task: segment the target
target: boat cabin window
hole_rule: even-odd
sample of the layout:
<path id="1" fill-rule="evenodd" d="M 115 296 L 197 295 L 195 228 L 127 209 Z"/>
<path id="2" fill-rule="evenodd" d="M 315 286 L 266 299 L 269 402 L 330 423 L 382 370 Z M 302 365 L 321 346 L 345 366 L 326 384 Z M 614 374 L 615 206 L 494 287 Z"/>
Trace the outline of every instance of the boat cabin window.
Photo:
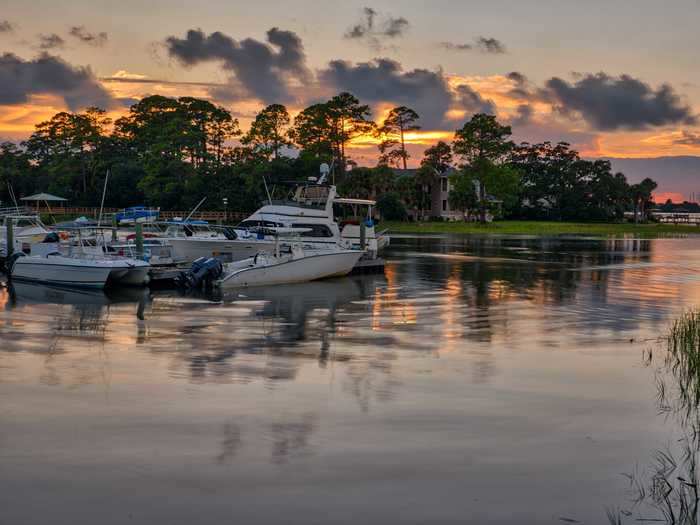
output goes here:
<path id="1" fill-rule="evenodd" d="M 266 228 L 283 227 L 283 224 L 271 221 L 257 220 L 245 220 L 240 223 L 238 227 L 245 228 L 259 228 L 261 227 Z"/>
<path id="2" fill-rule="evenodd" d="M 321 224 L 306 224 L 296 223 L 291 226 L 294 228 L 299 228 L 310 229 L 311 231 L 305 232 L 301 235 L 305 237 L 326 238 L 333 237 L 333 233 L 328 226 Z"/>

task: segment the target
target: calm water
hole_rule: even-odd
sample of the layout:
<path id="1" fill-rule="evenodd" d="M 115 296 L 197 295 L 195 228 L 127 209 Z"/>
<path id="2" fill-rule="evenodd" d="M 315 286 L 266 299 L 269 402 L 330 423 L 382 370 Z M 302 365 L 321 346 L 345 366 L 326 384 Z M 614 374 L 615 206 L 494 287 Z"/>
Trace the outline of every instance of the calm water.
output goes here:
<path id="1" fill-rule="evenodd" d="M 644 356 L 683 308 L 700 304 L 700 238 L 620 241 L 445 237 L 393 238 L 385 275 L 261 289 L 216 298 L 139 290 L 119 295 L 51 290 L 26 284 L 0 290 L 0 524 L 33 524 L 410 523 L 607 523 L 606 508 L 618 507 L 632 513 L 629 519 L 659 516 L 630 500 L 630 483 L 623 473 L 643 472 L 658 450 L 677 439 L 678 423 L 658 413 L 655 364 Z"/>

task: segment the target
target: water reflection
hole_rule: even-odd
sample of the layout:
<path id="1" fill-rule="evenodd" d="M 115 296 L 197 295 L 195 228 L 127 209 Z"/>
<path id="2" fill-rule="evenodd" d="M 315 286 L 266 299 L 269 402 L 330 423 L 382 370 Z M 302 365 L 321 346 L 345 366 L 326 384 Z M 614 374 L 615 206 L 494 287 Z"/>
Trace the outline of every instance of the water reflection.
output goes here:
<path id="1" fill-rule="evenodd" d="M 656 338 L 682 307 L 700 300 L 700 241 L 443 237 L 400 238 L 393 239 L 385 274 L 210 295 L 141 290 L 105 294 L 18 284 L 0 290 L 0 397 L 12 401 L 0 416 L 3 452 L 0 463 L 17 481 L 5 484 L 0 474 L 0 494 L 19 498 L 18 489 L 43 476 L 46 457 L 56 472 L 87 463 L 90 474 L 75 479 L 81 490 L 100 501 L 100 515 L 116 508 L 104 495 L 118 487 L 126 500 L 145 514 L 141 522 L 184 522 L 186 510 L 173 514 L 138 499 L 161 489 L 160 496 L 180 495 L 199 511 L 189 522 L 217 523 L 228 519 L 221 487 L 236 487 L 235 505 L 250 521 L 307 523 L 323 500 L 336 521 L 392 522 L 397 508 L 406 508 L 406 522 L 458 522 L 468 515 L 474 523 L 557 522 L 558 517 L 599 523 L 602 503 L 619 504 L 627 487 L 618 476 L 659 442 L 668 428 L 654 422 L 652 369 L 639 366 L 637 341 Z M 276 504 L 258 507 L 245 491 L 249 484 Z M 178 491 L 191 486 L 216 487 L 193 496 Z M 141 466 L 149 474 L 137 479 L 122 473 Z M 81 521 L 67 511 L 56 523 Z M 167 485 L 171 476 L 198 482 Z M 59 504 L 46 489 L 47 509 Z"/>
<path id="2" fill-rule="evenodd" d="M 463 351 L 473 356 L 471 371 L 474 383 L 486 383 L 498 373 L 492 346 L 525 336 L 542 345 L 556 347 L 560 342 L 554 331 L 566 328 L 578 344 L 594 344 L 597 338 L 634 330 L 642 323 L 661 324 L 677 297 L 700 289 L 692 268 L 676 268 L 665 251 L 667 241 L 629 240 L 448 237 L 395 239 L 385 276 L 365 276 L 297 285 L 256 288 L 220 296 L 129 289 L 103 293 L 16 283 L 0 294 L 7 313 L 0 323 L 0 332 L 12 340 L 3 350 L 61 353 L 70 347 L 73 353 L 88 350 L 93 341 L 109 347 L 135 347 L 169 358 L 171 375 L 198 383 L 245 382 L 259 378 L 268 383 L 295 380 L 302 362 L 314 361 L 323 369 L 332 361 L 348 362 L 349 390 L 367 406 L 367 382 L 373 373 L 379 378 L 391 376 L 392 351 L 410 351 L 440 356 Z M 381 380 L 380 397 L 391 398 L 396 381 Z"/>

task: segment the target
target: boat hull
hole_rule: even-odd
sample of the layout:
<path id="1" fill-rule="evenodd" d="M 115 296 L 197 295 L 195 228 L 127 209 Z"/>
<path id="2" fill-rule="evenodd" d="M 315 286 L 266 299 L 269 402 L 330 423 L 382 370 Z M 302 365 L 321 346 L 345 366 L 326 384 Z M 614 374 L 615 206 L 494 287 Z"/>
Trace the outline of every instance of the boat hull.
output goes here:
<path id="1" fill-rule="evenodd" d="M 81 265 L 78 261 L 71 261 L 61 257 L 56 259 L 35 257 L 19 257 L 11 268 L 11 279 L 18 280 L 45 283 L 67 286 L 72 286 L 92 288 L 104 288 L 114 268 L 106 266 Z"/>
<path id="2" fill-rule="evenodd" d="M 339 251 L 331 253 L 318 253 L 268 266 L 256 266 L 237 270 L 226 276 L 219 284 L 224 288 L 274 285 L 298 283 L 333 277 L 342 276 L 349 274 L 363 253 L 356 251 Z"/>
<path id="3" fill-rule="evenodd" d="M 274 241 L 250 240 L 201 239 L 191 238 L 168 238 L 167 242 L 171 245 L 173 258 L 179 261 L 191 262 L 201 257 L 223 257 L 231 261 L 238 261 L 252 257 L 261 251 L 270 251 L 274 249 Z"/>
<path id="4" fill-rule="evenodd" d="M 147 285 L 150 279 L 149 277 L 150 265 L 145 265 L 143 266 L 137 266 L 124 269 L 117 269 L 112 272 L 109 279 L 112 283 L 130 286 L 142 286 Z"/>

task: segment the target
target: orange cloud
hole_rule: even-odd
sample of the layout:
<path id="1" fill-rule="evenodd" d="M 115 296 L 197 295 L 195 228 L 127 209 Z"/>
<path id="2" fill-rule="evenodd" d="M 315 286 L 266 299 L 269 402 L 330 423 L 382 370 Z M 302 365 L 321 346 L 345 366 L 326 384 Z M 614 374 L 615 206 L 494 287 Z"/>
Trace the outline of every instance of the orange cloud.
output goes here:
<path id="1" fill-rule="evenodd" d="M 661 132 L 626 132 L 606 133 L 600 135 L 598 156 L 606 156 L 636 158 L 700 154 L 700 145 L 682 144 L 678 142 L 683 136 L 683 132 L 679 130 Z"/>

